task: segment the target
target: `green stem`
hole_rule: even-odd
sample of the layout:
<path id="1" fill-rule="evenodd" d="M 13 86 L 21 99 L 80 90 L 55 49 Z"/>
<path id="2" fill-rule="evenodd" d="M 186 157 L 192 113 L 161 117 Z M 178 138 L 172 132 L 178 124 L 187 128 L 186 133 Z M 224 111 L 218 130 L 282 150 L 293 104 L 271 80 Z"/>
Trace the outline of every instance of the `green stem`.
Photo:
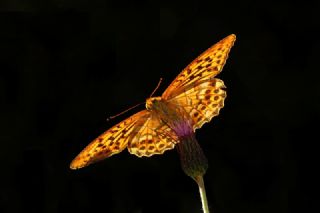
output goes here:
<path id="1" fill-rule="evenodd" d="M 204 184 L 203 177 L 206 172 L 208 165 L 207 160 L 205 156 L 194 135 L 195 134 L 191 134 L 186 137 L 182 137 L 180 142 L 177 147 L 180 157 L 181 165 L 184 172 L 193 179 L 197 182 L 199 189 L 202 205 L 202 208 L 204 213 L 209 213 L 208 203 L 206 195 L 206 192 Z"/>
<path id="2" fill-rule="evenodd" d="M 205 187 L 204 183 L 203 178 L 202 176 L 197 176 L 195 179 L 198 185 L 199 189 L 200 197 L 201 197 L 202 207 L 204 213 L 209 213 L 208 203 L 207 200 Z"/>
<path id="3" fill-rule="evenodd" d="M 180 138 L 181 142 L 177 144 L 177 147 L 180 158 L 182 168 L 185 173 L 193 179 L 195 180 L 195 178 L 201 176 L 201 177 L 205 174 L 208 167 L 208 163 L 206 158 L 203 152 L 196 139 L 194 134 L 191 134 L 190 136 Z"/>

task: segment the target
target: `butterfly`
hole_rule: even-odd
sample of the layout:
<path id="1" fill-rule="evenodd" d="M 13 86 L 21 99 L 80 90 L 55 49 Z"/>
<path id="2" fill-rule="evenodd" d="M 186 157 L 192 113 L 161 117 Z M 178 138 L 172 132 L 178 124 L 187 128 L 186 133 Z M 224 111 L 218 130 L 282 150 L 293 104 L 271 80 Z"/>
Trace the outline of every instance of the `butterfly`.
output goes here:
<path id="1" fill-rule="evenodd" d="M 157 154 L 163 154 L 166 150 L 170 150 L 174 148 L 176 144 L 180 142 L 182 137 L 197 129 L 201 128 L 204 123 L 208 122 L 214 117 L 218 115 L 220 110 L 224 105 L 224 101 L 226 97 L 225 85 L 223 81 L 214 77 L 221 71 L 225 63 L 231 48 L 236 40 L 236 36 L 231 34 L 209 48 L 188 65 L 174 80 L 164 92 L 161 97 L 151 97 L 146 100 L 146 109 L 141 111 L 122 121 L 106 131 L 94 140 L 78 154 L 70 164 L 70 169 L 78 169 L 111 156 L 120 152 L 127 148 L 130 153 L 140 157 L 146 156 L 147 157 Z"/>

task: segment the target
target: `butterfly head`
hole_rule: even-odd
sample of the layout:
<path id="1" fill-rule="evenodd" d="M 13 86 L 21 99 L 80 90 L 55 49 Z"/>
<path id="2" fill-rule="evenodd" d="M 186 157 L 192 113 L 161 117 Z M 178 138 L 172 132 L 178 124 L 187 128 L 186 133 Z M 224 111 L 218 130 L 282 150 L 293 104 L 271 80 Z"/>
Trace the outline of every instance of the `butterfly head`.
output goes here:
<path id="1" fill-rule="evenodd" d="M 162 98 L 160 97 L 150 97 L 152 98 L 148 98 L 146 101 L 146 109 L 149 110 L 154 109 L 159 103 L 160 101 L 161 103 Z"/>

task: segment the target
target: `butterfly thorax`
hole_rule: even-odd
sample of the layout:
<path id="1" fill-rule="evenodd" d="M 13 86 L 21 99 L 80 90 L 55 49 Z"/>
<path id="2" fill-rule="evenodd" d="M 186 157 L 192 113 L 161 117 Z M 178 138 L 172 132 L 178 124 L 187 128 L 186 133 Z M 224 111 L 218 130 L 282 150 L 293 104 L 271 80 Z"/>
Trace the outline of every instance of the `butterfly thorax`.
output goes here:
<path id="1" fill-rule="evenodd" d="M 147 110 L 151 112 L 154 116 L 158 116 L 159 119 L 168 126 L 175 131 L 178 137 L 183 137 L 185 136 L 193 133 L 192 122 L 192 120 L 189 115 L 182 107 L 179 107 L 165 100 L 160 97 L 151 97 L 153 98 L 148 98 L 146 102 L 146 106 Z"/>

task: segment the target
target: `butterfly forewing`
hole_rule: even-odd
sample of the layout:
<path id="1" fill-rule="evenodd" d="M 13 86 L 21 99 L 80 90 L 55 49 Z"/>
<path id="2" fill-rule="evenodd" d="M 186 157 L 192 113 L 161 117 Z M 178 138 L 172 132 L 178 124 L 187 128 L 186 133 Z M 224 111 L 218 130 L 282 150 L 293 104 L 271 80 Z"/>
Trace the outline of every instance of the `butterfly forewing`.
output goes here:
<path id="1" fill-rule="evenodd" d="M 71 162 L 70 167 L 72 169 L 76 169 L 84 167 L 90 164 L 103 159 L 111 156 L 120 152 L 126 148 L 128 142 L 134 135 L 133 133 L 139 131 L 136 129 L 142 127 L 144 122 L 149 119 L 150 114 L 146 109 L 135 114 L 123 121 L 114 126 L 102 134 L 88 145 L 86 148 L 81 151 L 75 159 Z"/>
<path id="2" fill-rule="evenodd" d="M 234 34 L 231 34 L 214 45 L 208 49 L 187 66 L 175 79 L 169 86 L 165 91 L 162 96 L 163 99 L 167 100 L 178 95 L 183 92 L 184 92 L 187 87 L 195 83 L 200 81 L 209 80 L 218 74 L 222 69 L 225 63 L 231 48 L 236 38 Z"/>

